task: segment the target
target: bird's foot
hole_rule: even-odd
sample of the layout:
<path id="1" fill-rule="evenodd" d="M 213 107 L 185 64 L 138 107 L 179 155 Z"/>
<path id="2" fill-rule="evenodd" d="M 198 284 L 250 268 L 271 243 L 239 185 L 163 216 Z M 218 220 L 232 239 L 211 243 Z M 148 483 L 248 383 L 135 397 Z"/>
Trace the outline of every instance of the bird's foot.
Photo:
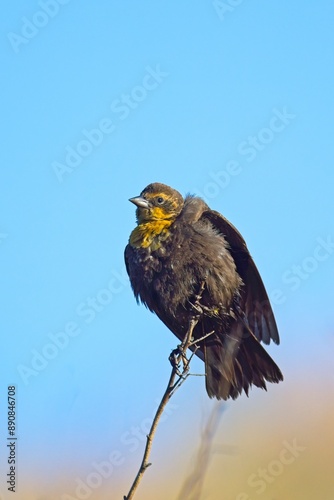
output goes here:
<path id="1" fill-rule="evenodd" d="M 183 377 L 187 366 L 188 366 L 188 360 L 183 350 L 181 345 L 174 349 L 173 349 L 169 357 L 169 360 L 176 373 L 179 377 Z M 183 367 L 183 371 L 181 374 L 180 367 L 180 361 L 182 361 Z"/>
<path id="2" fill-rule="evenodd" d="M 179 377 L 181 374 L 179 369 L 180 363 L 179 364 L 180 357 L 180 348 L 178 347 L 175 349 L 173 349 L 168 359 L 169 359 L 170 362 L 173 368 Z"/>
<path id="3" fill-rule="evenodd" d="M 202 304 L 196 299 L 195 303 L 192 303 L 190 300 L 189 303 L 191 308 L 194 312 L 195 319 L 199 319 L 205 314 L 212 316 L 212 308 L 210 308 Z"/>

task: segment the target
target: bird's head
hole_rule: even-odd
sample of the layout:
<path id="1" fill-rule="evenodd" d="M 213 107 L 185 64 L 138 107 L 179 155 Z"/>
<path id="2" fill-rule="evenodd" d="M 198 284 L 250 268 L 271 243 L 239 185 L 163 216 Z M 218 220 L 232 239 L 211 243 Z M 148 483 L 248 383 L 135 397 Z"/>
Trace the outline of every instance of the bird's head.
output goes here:
<path id="1" fill-rule="evenodd" d="M 161 221 L 165 220 L 172 221 L 179 215 L 182 209 L 184 201 L 182 195 L 177 191 L 164 184 L 158 183 L 151 183 L 141 193 L 140 195 L 129 200 L 137 206 L 136 215 L 138 224 L 154 221 Z"/>

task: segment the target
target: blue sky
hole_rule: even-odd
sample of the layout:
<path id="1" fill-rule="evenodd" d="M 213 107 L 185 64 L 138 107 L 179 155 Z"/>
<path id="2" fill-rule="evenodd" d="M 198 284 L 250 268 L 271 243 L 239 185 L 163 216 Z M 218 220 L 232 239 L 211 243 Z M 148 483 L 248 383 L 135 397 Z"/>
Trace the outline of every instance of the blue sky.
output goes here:
<path id="1" fill-rule="evenodd" d="M 169 375 L 168 354 L 176 345 L 175 337 L 150 313 L 135 303 L 124 269 L 123 251 L 135 222 L 134 207 L 128 201 L 152 181 L 165 182 L 185 194 L 189 192 L 203 196 L 212 208 L 226 215 L 241 231 L 260 270 L 273 303 L 281 335 L 281 347 L 268 348 L 286 375 L 286 381 L 263 395 L 257 391 L 227 406 L 238 423 L 245 411 L 254 422 L 276 399 L 288 408 L 291 392 L 305 394 L 295 411 L 307 404 L 310 372 L 315 394 L 333 391 L 332 361 L 333 343 L 334 214 L 332 133 L 333 115 L 333 4 L 329 1 L 307 3 L 299 1 L 261 2 L 127 2 L 21 1 L 5 6 L 1 20 L 2 98 L 2 146 L 0 242 L 2 287 L 0 372 L 1 376 L 1 408 L 6 402 L 6 387 L 15 383 L 17 390 L 20 481 L 20 499 L 75 497 L 76 480 L 92 472 L 92 464 L 115 451 L 114 474 L 96 489 L 92 488 L 88 498 L 109 498 L 111 491 L 125 494 L 140 458 L 141 436 L 133 437 L 133 429 L 150 418 Z M 171 410 L 157 445 L 157 463 L 171 445 L 171 436 L 176 427 L 190 441 L 189 415 L 196 414 L 193 426 L 198 426 L 214 403 L 206 397 L 203 379 L 195 377 L 187 382 L 175 397 L 176 411 Z M 0 470 L 7 466 L 5 435 L 1 430 Z M 4 474 L 0 478 L 0 498 L 8 498 Z M 4 417 L 0 417 L 1 429 L 7 429 Z M 318 400 L 320 414 L 327 412 Z M 193 363 L 196 370 L 201 371 L 201 363 Z"/>

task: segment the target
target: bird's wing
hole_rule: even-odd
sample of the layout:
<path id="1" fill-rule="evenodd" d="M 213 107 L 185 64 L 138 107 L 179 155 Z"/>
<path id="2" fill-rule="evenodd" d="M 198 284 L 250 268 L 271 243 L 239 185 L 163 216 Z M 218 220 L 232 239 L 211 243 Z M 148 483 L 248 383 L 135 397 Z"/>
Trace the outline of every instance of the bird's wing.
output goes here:
<path id="1" fill-rule="evenodd" d="M 237 229 L 224 217 L 218 212 L 211 210 L 207 210 L 202 213 L 201 218 L 210 222 L 225 238 L 229 245 L 229 249 L 236 265 L 237 271 L 244 283 L 244 288 L 242 294 L 241 308 L 244 318 L 248 326 L 259 340 L 269 345 L 271 339 L 277 344 L 279 344 L 279 336 L 277 326 L 267 293 L 258 270 L 250 254 L 243 238 Z"/>

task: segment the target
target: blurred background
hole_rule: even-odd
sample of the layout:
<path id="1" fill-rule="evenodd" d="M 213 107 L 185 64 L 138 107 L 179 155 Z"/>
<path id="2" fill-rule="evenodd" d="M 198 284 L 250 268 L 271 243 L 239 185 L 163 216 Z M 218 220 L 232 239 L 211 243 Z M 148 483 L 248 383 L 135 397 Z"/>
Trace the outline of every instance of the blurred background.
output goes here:
<path id="1" fill-rule="evenodd" d="M 281 345 L 267 348 L 286 376 L 283 384 L 269 386 L 267 393 L 256 388 L 236 401 L 218 405 L 206 396 L 203 377 L 190 377 L 170 402 L 155 438 L 149 467 L 135 499 L 223 500 L 330 500 L 334 498 L 333 373 L 334 323 L 333 310 L 334 253 L 333 200 L 333 4 L 329 0 L 317 2 L 214 1 L 196 2 L 76 2 L 72 0 L 20 0 L 4 6 L 1 21 L 2 95 L 0 249 L 1 282 L 0 425 L 0 500 L 13 497 L 8 489 L 7 386 L 16 385 L 17 433 L 17 498 L 24 500 L 122 499 L 127 493 L 139 467 L 149 426 L 170 374 L 168 356 L 178 341 L 157 318 L 135 302 L 124 267 L 123 251 L 135 222 L 134 206 L 127 201 L 151 182 L 164 182 L 184 193 L 200 194 L 212 208 L 221 212 L 241 231 L 260 271 L 272 301 L 281 337 Z M 203 365 L 194 359 L 193 372 L 203 373 Z"/>

